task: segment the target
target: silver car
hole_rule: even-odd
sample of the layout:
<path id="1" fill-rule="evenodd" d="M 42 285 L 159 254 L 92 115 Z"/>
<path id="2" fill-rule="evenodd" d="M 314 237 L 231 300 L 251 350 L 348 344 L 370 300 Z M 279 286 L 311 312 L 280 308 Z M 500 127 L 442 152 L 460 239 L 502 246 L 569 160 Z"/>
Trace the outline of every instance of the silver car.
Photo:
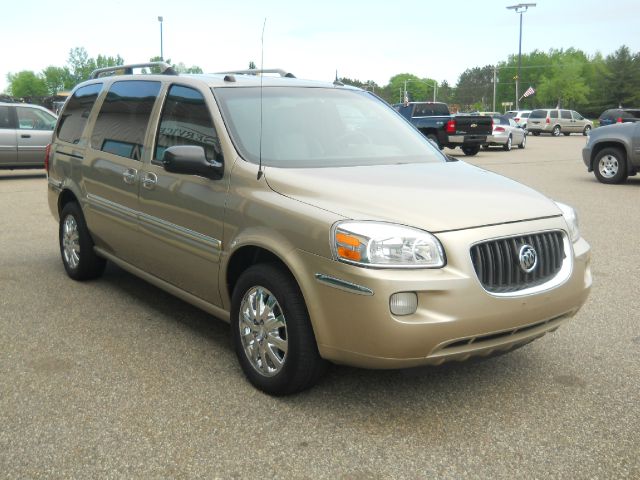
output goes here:
<path id="1" fill-rule="evenodd" d="M 27 104 L 0 103 L 0 169 L 40 168 L 44 168 L 45 148 L 51 142 L 53 131 L 56 124 L 57 118 L 52 112 L 40 106 Z"/>
<path id="2" fill-rule="evenodd" d="M 529 116 L 527 130 L 535 136 L 541 133 L 549 133 L 556 137 L 562 134 L 567 136 L 573 133 L 581 133 L 585 136 L 589 134 L 593 127 L 593 122 L 585 118 L 577 112 L 572 110 L 558 109 L 538 109 L 532 111 Z"/>
<path id="3" fill-rule="evenodd" d="M 506 151 L 510 151 L 513 145 L 517 145 L 519 149 L 524 149 L 526 145 L 526 131 L 517 125 L 514 120 L 505 116 L 493 117 L 493 130 L 492 135 L 487 137 L 487 144 L 483 145 L 484 150 L 489 149 L 489 146 L 501 146 Z"/>

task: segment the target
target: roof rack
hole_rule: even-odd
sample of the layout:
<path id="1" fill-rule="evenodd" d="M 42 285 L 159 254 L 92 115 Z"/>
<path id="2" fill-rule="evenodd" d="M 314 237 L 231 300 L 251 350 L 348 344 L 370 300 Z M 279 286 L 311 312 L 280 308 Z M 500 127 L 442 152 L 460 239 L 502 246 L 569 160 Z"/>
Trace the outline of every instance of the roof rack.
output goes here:
<path id="1" fill-rule="evenodd" d="M 129 75 L 133 74 L 133 68 L 150 68 L 154 67 L 159 68 L 161 74 L 170 75 L 178 75 L 178 73 L 168 64 L 164 62 L 148 62 L 146 63 L 132 64 L 111 66 L 94 70 L 88 79 L 94 79 L 115 74 L 119 71 L 121 75 Z"/>
<path id="2" fill-rule="evenodd" d="M 216 72 L 219 74 L 229 74 L 233 75 L 234 74 L 255 75 L 269 73 L 278 73 L 281 77 L 292 78 L 296 78 L 295 75 L 282 69 L 250 69 L 246 70 L 238 70 L 232 71 Z"/>

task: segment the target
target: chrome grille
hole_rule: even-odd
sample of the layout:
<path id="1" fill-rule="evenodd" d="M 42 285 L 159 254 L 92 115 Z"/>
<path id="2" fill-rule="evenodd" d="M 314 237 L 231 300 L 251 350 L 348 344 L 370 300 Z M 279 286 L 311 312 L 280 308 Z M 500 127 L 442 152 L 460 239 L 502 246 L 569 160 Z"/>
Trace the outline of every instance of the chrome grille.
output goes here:
<path id="1" fill-rule="evenodd" d="M 551 231 L 534 234 L 496 239 L 474 245 L 471 249 L 471 258 L 478 278 L 486 290 L 493 293 L 505 293 L 516 292 L 542 284 L 550 280 L 560 271 L 565 257 L 563 235 L 562 231 Z M 520 265 L 519 252 L 522 245 L 530 245 L 535 249 L 538 259 L 536 267 L 530 273 L 526 273 Z"/>

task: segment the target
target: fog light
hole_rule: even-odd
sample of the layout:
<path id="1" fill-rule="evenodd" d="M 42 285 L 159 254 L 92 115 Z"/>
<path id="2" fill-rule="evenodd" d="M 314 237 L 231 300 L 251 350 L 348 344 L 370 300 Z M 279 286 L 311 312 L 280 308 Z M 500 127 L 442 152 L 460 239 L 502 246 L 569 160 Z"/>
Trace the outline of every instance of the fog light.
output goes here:
<path id="1" fill-rule="evenodd" d="M 390 298 L 390 311 L 395 315 L 409 315 L 415 313 L 417 309 L 418 300 L 415 292 L 401 292 L 393 294 Z"/>

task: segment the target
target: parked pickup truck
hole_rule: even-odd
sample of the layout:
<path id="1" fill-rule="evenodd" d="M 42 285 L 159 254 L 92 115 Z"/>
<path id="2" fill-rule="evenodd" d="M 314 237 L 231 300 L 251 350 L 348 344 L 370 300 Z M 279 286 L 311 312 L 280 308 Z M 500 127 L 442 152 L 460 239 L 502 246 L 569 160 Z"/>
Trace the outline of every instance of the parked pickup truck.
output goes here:
<path id="1" fill-rule="evenodd" d="M 446 104 L 438 102 L 410 102 L 406 104 L 397 104 L 393 107 L 414 125 L 421 132 L 436 143 L 441 148 L 447 147 L 451 148 L 460 147 L 465 155 L 471 156 L 477 154 L 482 144 L 486 143 L 486 137 L 492 134 L 492 120 L 491 116 L 469 115 L 451 115 Z"/>

